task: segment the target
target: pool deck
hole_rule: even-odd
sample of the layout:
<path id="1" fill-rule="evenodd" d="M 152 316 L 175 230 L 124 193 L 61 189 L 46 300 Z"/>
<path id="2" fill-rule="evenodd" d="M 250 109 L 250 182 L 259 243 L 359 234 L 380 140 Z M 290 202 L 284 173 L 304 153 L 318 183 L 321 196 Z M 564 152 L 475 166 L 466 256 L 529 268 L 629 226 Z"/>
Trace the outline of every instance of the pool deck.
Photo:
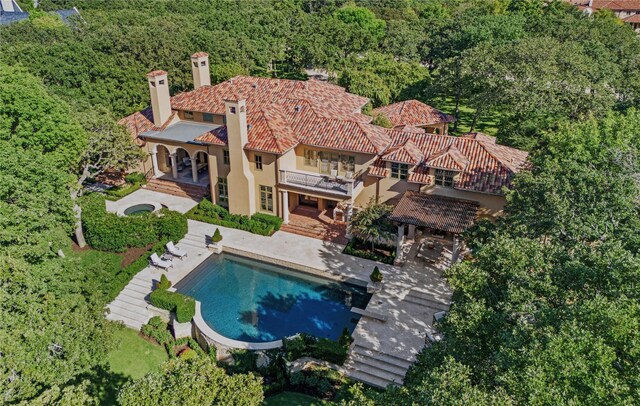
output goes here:
<path id="1" fill-rule="evenodd" d="M 268 261 L 335 280 L 345 281 L 365 285 L 374 266 L 378 266 L 384 277 L 382 289 L 373 295 L 353 334 L 354 340 L 345 368 L 348 375 L 372 385 L 383 387 L 392 383 L 401 384 L 407 369 L 425 344 L 425 337 L 430 330 L 434 312 L 448 309 L 451 293 L 441 273 L 447 267 L 445 250 L 443 264 L 437 265 L 408 260 L 403 267 L 392 266 L 343 254 L 343 245 L 280 231 L 269 237 L 261 236 L 242 231 L 189 220 L 188 234 L 176 245 L 190 253 L 185 260 L 173 259 L 173 267 L 167 272 L 150 266 L 138 273 L 113 302 L 108 305 L 111 312 L 106 316 L 111 320 L 119 320 L 131 328 L 138 329 L 153 315 L 148 303 L 148 296 L 164 272 L 174 285 L 212 254 L 205 244 L 205 235 L 212 235 L 218 227 L 223 237 L 222 244 L 226 251 Z M 139 197 L 124 204 L 142 203 Z M 384 315 L 382 320 L 374 315 Z M 145 199 L 155 196 L 141 196 Z"/>
<path id="2" fill-rule="evenodd" d="M 112 201 L 106 200 L 106 207 L 107 211 L 115 213 L 121 213 L 127 208 L 134 205 L 147 203 L 164 205 L 170 209 L 181 213 L 185 213 L 198 204 L 196 201 L 192 199 L 170 195 L 142 188 L 116 201 Z"/>

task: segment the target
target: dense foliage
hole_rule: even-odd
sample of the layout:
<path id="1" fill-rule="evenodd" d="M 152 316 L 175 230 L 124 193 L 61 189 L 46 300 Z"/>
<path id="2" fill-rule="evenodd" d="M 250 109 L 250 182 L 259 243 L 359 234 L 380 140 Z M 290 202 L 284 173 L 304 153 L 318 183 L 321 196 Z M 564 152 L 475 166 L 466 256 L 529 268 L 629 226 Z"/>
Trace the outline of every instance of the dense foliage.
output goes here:
<path id="1" fill-rule="evenodd" d="M 124 406 L 129 405 L 133 406 L 180 405 L 224 405 L 255 406 L 260 405 L 263 399 L 261 380 L 252 375 L 244 375 L 240 374 L 230 376 L 209 357 L 200 356 L 189 359 L 181 357 L 170 361 L 164 365 L 162 371 L 149 374 L 138 380 L 126 384 L 118 397 L 119 403 Z"/>

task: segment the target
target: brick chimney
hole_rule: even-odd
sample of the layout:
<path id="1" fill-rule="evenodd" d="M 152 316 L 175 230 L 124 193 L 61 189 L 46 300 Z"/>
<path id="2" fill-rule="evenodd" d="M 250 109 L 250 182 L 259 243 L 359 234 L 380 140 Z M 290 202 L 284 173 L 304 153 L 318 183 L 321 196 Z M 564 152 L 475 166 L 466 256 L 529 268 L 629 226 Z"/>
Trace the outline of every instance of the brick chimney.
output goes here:
<path id="1" fill-rule="evenodd" d="M 149 85 L 151 104 L 153 112 L 153 121 L 156 127 L 162 126 L 170 117 L 172 113 L 170 101 L 170 97 L 168 83 L 167 72 L 162 70 L 157 70 L 149 73 L 147 75 Z"/>
<path id="2" fill-rule="evenodd" d="M 209 62 L 208 54 L 204 52 L 198 52 L 191 56 L 192 69 L 194 85 L 194 89 L 197 89 L 203 86 L 211 86 Z"/>

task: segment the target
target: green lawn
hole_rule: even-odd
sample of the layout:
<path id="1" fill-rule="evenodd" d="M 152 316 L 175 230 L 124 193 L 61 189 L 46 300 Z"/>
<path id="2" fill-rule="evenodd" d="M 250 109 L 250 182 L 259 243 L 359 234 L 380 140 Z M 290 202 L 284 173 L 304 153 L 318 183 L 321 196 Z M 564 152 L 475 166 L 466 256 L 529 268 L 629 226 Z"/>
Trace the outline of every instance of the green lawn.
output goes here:
<path id="1" fill-rule="evenodd" d="M 264 406 L 312 406 L 329 405 L 333 405 L 333 403 L 329 402 L 310 396 L 303 394 L 292 392 L 285 392 L 268 397 L 263 403 Z"/>
<path id="2" fill-rule="evenodd" d="M 137 331 L 127 328 L 123 328 L 115 333 L 117 341 L 120 341 L 118 348 L 110 353 L 107 358 L 112 372 L 136 379 L 145 375 L 146 373 L 158 370 L 159 365 L 169 358 L 164 348 L 150 343 L 139 336 Z"/>
<path id="3" fill-rule="evenodd" d="M 491 135 L 495 135 L 497 131 L 498 123 L 500 116 L 496 113 L 487 115 L 487 114 L 480 117 L 475 127 L 474 131 L 479 131 Z M 460 106 L 460 118 L 458 124 L 458 129 L 457 134 L 461 134 L 469 131 L 473 119 L 474 109 L 462 104 Z M 448 114 L 453 115 L 455 114 L 455 98 L 448 98 L 442 100 L 434 101 L 429 103 L 434 107 Z M 449 130 L 452 134 L 453 124 L 450 124 Z"/>

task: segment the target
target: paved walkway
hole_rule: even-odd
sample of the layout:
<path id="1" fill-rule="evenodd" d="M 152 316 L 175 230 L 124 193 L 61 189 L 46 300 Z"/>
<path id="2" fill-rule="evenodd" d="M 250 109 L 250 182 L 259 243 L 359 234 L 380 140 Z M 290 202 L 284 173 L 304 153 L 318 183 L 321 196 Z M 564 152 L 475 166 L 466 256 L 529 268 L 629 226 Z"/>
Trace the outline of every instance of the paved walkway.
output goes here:
<path id="1" fill-rule="evenodd" d="M 170 209 L 181 213 L 185 213 L 198 204 L 196 201 L 192 199 L 148 190 L 142 188 L 116 201 L 106 201 L 106 207 L 107 211 L 115 213 L 120 212 L 129 207 L 137 204 L 150 203 L 158 203 Z"/>
<path id="2" fill-rule="evenodd" d="M 242 231 L 190 220 L 188 234 L 177 245 L 190 253 L 184 261 L 174 259 L 174 268 L 166 273 L 174 285 L 209 256 L 210 252 L 205 245 L 205 235 L 211 235 L 218 227 L 223 237 L 222 243 L 226 250 L 259 258 L 263 257 L 300 270 L 362 285 L 368 282 L 371 271 L 377 264 L 384 276 L 383 290 L 373 295 L 366 309 L 371 316 L 362 316 L 353 334 L 354 340 L 345 368 L 350 376 L 376 386 L 384 387 L 391 383 L 401 384 L 407 369 L 425 343 L 426 332 L 430 329 L 434 313 L 448 308 L 451 294 L 442 276 L 445 265 L 428 264 L 418 260 L 410 260 L 416 255 L 409 253 L 407 263 L 401 268 L 342 254 L 343 245 L 280 231 L 269 238 Z M 146 299 L 163 272 L 149 266 L 136 275 L 109 307 L 111 312 L 107 317 L 112 320 L 122 320 L 127 326 L 137 329 L 151 317 Z"/>

